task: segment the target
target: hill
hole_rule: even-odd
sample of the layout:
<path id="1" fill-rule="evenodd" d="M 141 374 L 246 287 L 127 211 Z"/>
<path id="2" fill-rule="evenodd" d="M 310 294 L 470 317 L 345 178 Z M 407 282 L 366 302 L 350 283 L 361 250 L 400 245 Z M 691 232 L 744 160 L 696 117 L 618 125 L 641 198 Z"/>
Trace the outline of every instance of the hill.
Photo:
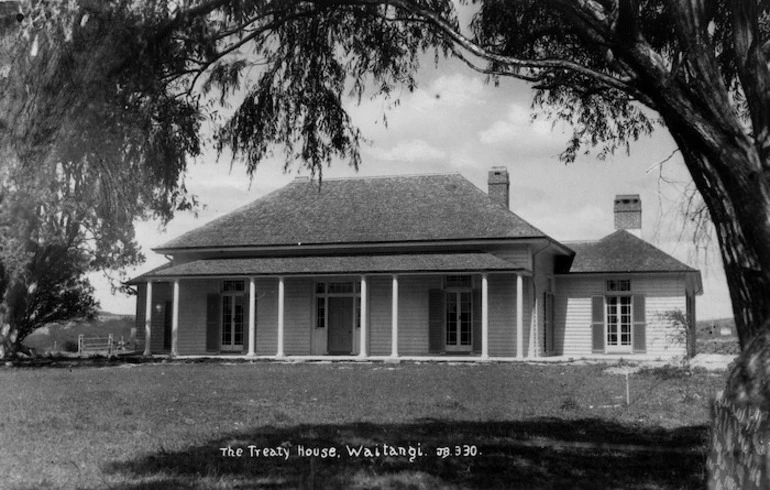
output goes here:
<path id="1" fill-rule="evenodd" d="M 734 319 L 730 317 L 726 318 L 707 320 L 701 320 L 696 322 L 696 345 L 697 353 L 710 354 L 739 354 L 739 345 L 736 332 Z"/>
<path id="2" fill-rule="evenodd" d="M 78 336 L 82 334 L 87 337 L 106 337 L 112 334 L 115 341 L 119 341 L 122 337 L 131 350 L 135 347 L 131 330 L 135 328 L 133 315 L 120 315 L 107 312 L 100 312 L 94 320 L 81 319 L 75 319 L 65 322 L 54 322 L 37 329 L 23 341 L 24 345 L 35 350 L 39 354 L 58 352 L 77 352 Z"/>

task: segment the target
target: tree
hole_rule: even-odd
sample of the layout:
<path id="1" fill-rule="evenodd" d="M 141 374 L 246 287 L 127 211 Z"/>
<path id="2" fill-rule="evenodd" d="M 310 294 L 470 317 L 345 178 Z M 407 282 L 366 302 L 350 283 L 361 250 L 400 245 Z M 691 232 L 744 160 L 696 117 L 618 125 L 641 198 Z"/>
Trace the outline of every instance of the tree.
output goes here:
<path id="1" fill-rule="evenodd" d="M 672 134 L 713 222 L 724 264 L 743 355 L 728 384 L 728 398 L 736 403 L 768 410 L 770 401 L 770 275 L 770 69 L 770 3 L 756 0 L 478 0 L 470 26 L 461 26 L 451 0 L 298 0 L 245 2 L 224 0 L 130 2 L 125 1 L 77 3 L 66 14 L 47 18 L 40 3 L 24 23 L 28 40 L 52 31 L 65 40 L 101 30 L 119 18 L 126 27 L 105 33 L 126 43 L 117 49 L 95 41 L 111 57 L 81 60 L 109 90 L 97 89 L 101 105 L 79 121 L 91 121 L 108 108 L 120 113 L 113 101 L 141 101 L 140 122 L 151 115 L 189 121 L 207 114 L 215 130 L 215 144 L 245 161 L 250 174 L 276 144 L 284 149 L 288 162 L 301 161 L 320 177 L 324 166 L 339 156 L 358 166 L 359 134 L 341 103 L 347 91 L 360 98 L 368 86 L 387 98 L 398 85 L 413 88 L 419 53 L 430 50 L 459 57 L 471 68 L 492 78 L 512 77 L 532 82 L 535 105 L 548 116 L 568 121 L 574 129 L 572 141 L 562 156 L 568 162 L 586 148 L 598 147 L 600 156 L 613 152 L 660 125 Z M 178 155 L 195 153 L 193 127 L 185 126 L 187 137 L 170 143 Z M 217 95 L 220 103 L 237 103 L 232 116 L 220 116 L 206 101 Z M 144 172 L 165 167 L 162 161 L 135 159 L 133 153 L 124 165 L 139 165 Z M 110 127 L 137 128 L 108 110 Z M 120 154 L 120 139 L 103 154 Z M 21 153 L 36 162 L 42 155 Z M 171 165 L 179 172 L 183 163 Z"/>
<path id="2" fill-rule="evenodd" d="M 134 238 L 133 220 L 153 216 L 167 222 L 176 210 L 194 207 L 194 197 L 187 194 L 183 180 L 188 158 L 199 153 L 200 108 L 194 98 L 175 98 L 162 89 L 161 74 L 141 66 L 141 58 L 135 58 L 151 25 L 130 2 L 112 2 L 107 9 L 92 9 L 86 4 L 51 3 L 21 4 L 22 15 L 13 17 L 17 27 L 5 29 L 0 37 L 0 190 L 0 336 L 6 355 L 15 355 L 26 335 L 47 322 L 91 314 L 97 306 L 84 273 L 94 270 L 118 271 L 144 260 Z M 126 59 L 135 60 L 128 70 L 120 67 Z"/>

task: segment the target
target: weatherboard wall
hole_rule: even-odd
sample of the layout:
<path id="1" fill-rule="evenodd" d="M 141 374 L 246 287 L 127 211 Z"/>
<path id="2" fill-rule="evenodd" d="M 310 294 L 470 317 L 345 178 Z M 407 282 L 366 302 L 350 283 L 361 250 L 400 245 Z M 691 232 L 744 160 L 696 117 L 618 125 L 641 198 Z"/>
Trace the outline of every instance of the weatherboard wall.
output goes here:
<path id="1" fill-rule="evenodd" d="M 402 275 L 398 279 L 398 353 L 405 356 L 416 355 L 427 355 L 429 350 L 428 323 L 428 299 L 430 290 L 442 288 L 442 276 L 418 276 Z M 392 276 L 372 276 L 369 281 L 370 291 L 369 312 L 369 345 L 370 355 L 379 356 L 391 355 L 392 349 Z"/>
<path id="2" fill-rule="evenodd" d="M 164 322 L 166 306 L 167 302 L 172 301 L 173 295 L 170 283 L 158 282 L 160 283 L 153 283 L 152 291 L 151 336 L 151 341 L 150 348 L 153 353 L 161 353 L 169 351 L 164 348 Z M 146 284 L 141 284 L 138 289 L 137 294 L 137 310 L 135 319 L 137 344 L 143 348 L 145 341 L 145 319 L 146 297 Z"/>
<path id="3" fill-rule="evenodd" d="M 261 278 L 255 280 L 256 297 L 257 305 L 255 336 L 255 351 L 258 356 L 269 356 L 276 355 L 277 351 L 277 325 L 278 317 L 277 312 L 278 280 L 275 278 Z"/>
<path id="4" fill-rule="evenodd" d="M 488 275 L 489 293 L 489 331 L 488 335 L 489 355 L 493 357 L 508 357 L 515 356 L 516 350 L 516 332 L 515 328 L 516 310 L 516 276 L 512 274 L 498 275 Z"/>
<path id="5" fill-rule="evenodd" d="M 556 355 L 573 356 L 585 356 L 596 355 L 592 352 L 591 309 L 591 296 L 613 294 L 604 292 L 606 281 L 610 276 L 577 275 L 572 277 L 564 276 L 557 276 L 554 303 L 554 346 Z M 666 312 L 679 309 L 684 312 L 686 308 L 685 279 L 683 275 L 671 274 L 658 274 L 652 275 L 630 277 L 632 282 L 632 294 L 640 294 L 645 296 L 646 343 L 646 355 L 667 358 L 684 355 L 686 351 L 686 345 L 678 334 L 679 330 L 665 317 Z"/>

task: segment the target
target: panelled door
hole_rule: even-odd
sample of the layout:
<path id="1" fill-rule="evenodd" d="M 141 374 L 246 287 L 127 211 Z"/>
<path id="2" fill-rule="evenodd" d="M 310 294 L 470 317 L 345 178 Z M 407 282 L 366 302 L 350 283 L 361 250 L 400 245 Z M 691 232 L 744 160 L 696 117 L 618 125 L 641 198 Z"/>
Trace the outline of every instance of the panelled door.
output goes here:
<path id="1" fill-rule="evenodd" d="M 328 297 L 328 324 L 329 328 L 328 339 L 328 352 L 331 354 L 348 354 L 352 353 L 353 335 L 354 303 L 355 298 L 351 296 L 345 297 Z"/>

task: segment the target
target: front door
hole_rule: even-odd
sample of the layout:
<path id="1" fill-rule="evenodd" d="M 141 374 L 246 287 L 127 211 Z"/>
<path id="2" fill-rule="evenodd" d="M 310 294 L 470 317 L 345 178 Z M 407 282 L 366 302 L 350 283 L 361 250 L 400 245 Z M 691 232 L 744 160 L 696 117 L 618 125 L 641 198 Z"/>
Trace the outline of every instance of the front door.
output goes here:
<path id="1" fill-rule="evenodd" d="M 239 351 L 243 350 L 244 338 L 244 295 L 222 295 L 222 324 L 221 351 Z"/>
<path id="2" fill-rule="evenodd" d="M 472 348 L 472 315 L 471 292 L 461 291 L 453 291 L 447 293 L 446 302 L 446 330 L 445 335 L 447 351 L 470 351 Z"/>
<path id="3" fill-rule="evenodd" d="M 354 297 L 329 297 L 328 300 L 328 352 L 331 354 L 350 354 L 352 351 L 354 304 Z"/>

